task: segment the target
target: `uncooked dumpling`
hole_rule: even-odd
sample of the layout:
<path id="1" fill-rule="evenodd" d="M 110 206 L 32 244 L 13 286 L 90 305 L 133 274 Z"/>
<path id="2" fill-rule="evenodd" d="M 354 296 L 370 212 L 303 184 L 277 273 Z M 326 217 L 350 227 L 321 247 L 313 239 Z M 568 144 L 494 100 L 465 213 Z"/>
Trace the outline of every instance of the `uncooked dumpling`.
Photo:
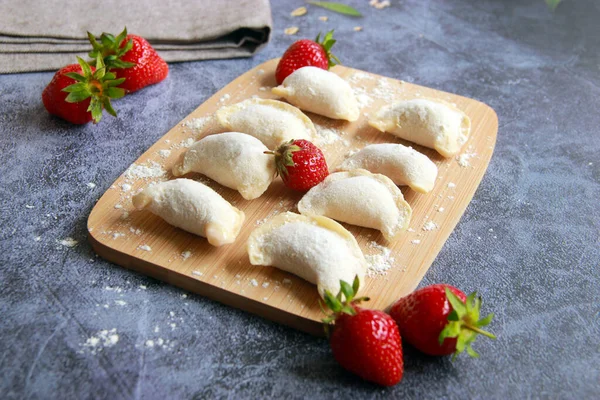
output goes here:
<path id="1" fill-rule="evenodd" d="M 227 187 L 238 191 L 248 201 L 259 197 L 266 191 L 275 176 L 275 167 L 274 156 L 263 153 L 269 149 L 259 140 L 247 134 L 236 132 L 227 132 L 207 136 L 192 145 L 183 155 L 181 159 L 173 168 L 173 176 L 180 176 L 192 172 L 200 173 Z"/>
<path id="2" fill-rule="evenodd" d="M 350 283 L 358 276 L 362 288 L 366 269 L 366 261 L 353 235 L 338 223 L 328 218 L 322 217 L 310 217 L 289 212 L 277 215 L 257 228 L 250 234 L 247 245 L 251 265 L 273 266 L 296 275 L 316 285 L 322 297 L 326 289 L 335 295 L 340 291 L 340 279 Z"/>
<path id="3" fill-rule="evenodd" d="M 457 154 L 467 140 L 470 133 L 471 124 L 468 116 L 456 107 L 441 101 L 425 99 L 414 99 L 395 103 L 382 107 L 373 118 L 368 121 L 371 126 L 383 132 L 388 132 L 403 139 L 434 149 L 447 158 Z"/>
<path id="4" fill-rule="evenodd" d="M 349 171 L 332 173 L 322 182 L 309 190 L 298 203 L 298 209 L 301 214 L 312 216 L 326 216 L 335 220 L 369 228 L 380 230 L 386 240 L 391 241 L 408 228 L 412 211 L 398 187 L 386 176 L 379 174 L 373 174 L 365 170 L 358 169 Z"/>
<path id="5" fill-rule="evenodd" d="M 352 89 L 346 81 L 334 73 L 316 67 L 308 66 L 295 71 L 285 79 L 281 85 L 272 89 L 273 93 L 284 98 L 292 104 L 304 110 L 335 119 L 340 119 L 350 121 L 356 121 L 359 116 L 359 107 Z"/>
<path id="6" fill-rule="evenodd" d="M 211 245 L 218 246 L 233 243 L 239 232 L 245 217 L 243 212 L 234 207 L 213 190 L 204 184 L 188 179 L 176 179 L 169 181 L 163 182 L 149 186 L 132 198 L 134 207 L 139 210 L 146 209 L 157 215 L 172 225 L 200 236 L 206 237 Z"/>
<path id="7" fill-rule="evenodd" d="M 315 128 L 311 120 L 297 108 L 289 104 L 275 100 L 255 98 L 243 101 L 239 103 L 223 107 L 215 113 L 217 120 L 224 129 L 246 133 L 262 141 L 269 149 L 273 150 L 281 144 L 294 139 L 304 139 L 312 141 L 316 134 Z"/>
<path id="8" fill-rule="evenodd" d="M 437 176 L 438 170 L 435 164 L 428 157 L 412 148 L 400 144 L 386 143 L 381 144 L 372 144 L 365 147 L 345 160 L 339 167 L 340 170 L 365 169 L 373 173 L 383 174 L 389 178 L 397 185 L 407 185 L 412 189 L 421 193 L 426 193 L 432 190 Z"/>

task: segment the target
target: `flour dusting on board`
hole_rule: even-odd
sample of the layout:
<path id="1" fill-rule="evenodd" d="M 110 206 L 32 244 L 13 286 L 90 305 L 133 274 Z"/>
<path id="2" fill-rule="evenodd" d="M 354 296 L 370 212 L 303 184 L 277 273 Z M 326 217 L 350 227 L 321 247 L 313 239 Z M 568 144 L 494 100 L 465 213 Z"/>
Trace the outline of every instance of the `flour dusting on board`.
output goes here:
<path id="1" fill-rule="evenodd" d="M 375 254 L 365 255 L 365 260 L 366 258 L 368 268 L 367 271 L 367 275 L 370 277 L 381 275 L 386 275 L 388 270 L 392 269 L 395 259 L 391 254 L 391 249 L 380 245 L 375 242 L 376 241 L 372 241 L 368 244 L 368 248 L 375 251 Z"/>

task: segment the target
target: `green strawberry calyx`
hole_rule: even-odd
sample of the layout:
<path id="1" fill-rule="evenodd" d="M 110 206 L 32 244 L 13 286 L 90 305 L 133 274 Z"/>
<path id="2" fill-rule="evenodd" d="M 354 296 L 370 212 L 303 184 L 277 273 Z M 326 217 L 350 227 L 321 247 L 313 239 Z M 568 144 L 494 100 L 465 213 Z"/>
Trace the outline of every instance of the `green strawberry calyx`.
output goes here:
<path id="1" fill-rule="evenodd" d="M 491 313 L 484 318 L 480 320 L 481 297 L 477 296 L 475 292 L 471 293 L 464 302 L 449 289 L 446 286 L 445 290 L 446 296 L 452 308 L 452 312 L 448 316 L 448 323 L 441 332 L 438 339 L 441 345 L 446 338 L 457 338 L 456 349 L 453 359 L 459 354 L 465 351 L 472 357 L 476 358 L 480 356 L 472 348 L 472 344 L 480 334 L 492 339 L 496 339 L 495 335 L 480 328 L 490 324 L 495 314 Z"/>
<path id="2" fill-rule="evenodd" d="M 293 153 L 301 150 L 301 147 L 293 143 L 296 141 L 293 139 L 288 142 L 282 144 L 274 151 L 266 151 L 263 153 L 275 156 L 276 176 L 280 176 L 283 177 L 289 174 L 287 167 L 291 167 L 295 166 L 293 158 Z"/>
<path id="3" fill-rule="evenodd" d="M 322 46 L 327 56 L 328 64 L 328 69 L 338 64 L 341 64 L 341 61 L 336 56 L 331 53 L 331 49 L 336 42 L 336 41 L 333 37 L 334 30 L 331 30 L 324 35 L 321 41 L 321 33 L 318 34 L 315 40 L 315 42 Z"/>
<path id="4" fill-rule="evenodd" d="M 361 283 L 357 275 L 353 281 L 352 285 L 340 279 L 340 290 L 337 295 L 333 295 L 329 290 L 325 290 L 323 299 L 326 306 L 329 310 L 333 311 L 333 314 L 329 315 L 327 310 L 323 306 L 322 302 L 319 302 L 322 312 L 328 316 L 322 320 L 326 334 L 329 336 L 329 329 L 336 319 L 341 314 L 356 315 L 357 313 L 355 306 L 359 304 L 363 301 L 369 301 L 369 297 L 356 297 Z"/>
<path id="5" fill-rule="evenodd" d="M 130 62 L 124 61 L 121 59 L 133 46 L 133 42 L 130 38 L 123 46 L 123 43 L 127 36 L 127 30 L 126 26 L 121 33 L 115 37 L 114 35 L 107 33 L 103 33 L 100 37 L 100 41 L 97 41 L 95 36 L 91 33 L 87 32 L 88 37 L 93 49 L 88 55 L 95 60 L 100 55 L 108 69 L 121 69 L 134 67 L 137 64 Z"/>
<path id="6" fill-rule="evenodd" d="M 75 103 L 83 101 L 90 98 L 90 104 L 87 111 L 92 113 L 93 123 L 97 123 L 101 120 L 103 108 L 113 116 L 117 115 L 111 104 L 110 100 L 120 98 L 125 95 L 125 90 L 121 88 L 116 87 L 124 82 L 125 78 L 116 79 L 115 73 L 107 72 L 102 57 L 98 56 L 96 60 L 95 72 L 92 72 L 90 65 L 80 57 L 77 57 L 79 65 L 81 66 L 83 74 L 72 72 L 66 73 L 65 75 L 77 81 L 61 90 L 70 94 L 64 100 L 69 103 Z"/>

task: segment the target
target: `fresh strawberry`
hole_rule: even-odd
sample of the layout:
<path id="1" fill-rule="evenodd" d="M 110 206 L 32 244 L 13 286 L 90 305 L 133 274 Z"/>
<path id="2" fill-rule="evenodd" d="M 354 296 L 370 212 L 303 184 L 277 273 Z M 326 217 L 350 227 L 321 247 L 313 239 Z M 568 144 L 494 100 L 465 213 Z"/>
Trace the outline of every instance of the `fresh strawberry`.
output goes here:
<path id="1" fill-rule="evenodd" d="M 471 347 L 478 334 L 482 334 L 495 340 L 494 335 L 481 329 L 481 327 L 488 325 L 493 317 L 493 313 L 480 320 L 481 298 L 474 292 L 467 297 L 463 292 L 452 286 L 445 284 L 437 284 L 420 289 L 407 296 L 400 299 L 390 308 L 390 314 L 397 323 L 405 341 L 426 354 L 439 356 L 452 354 L 457 355 L 466 349 L 467 353 L 473 357 L 479 356 Z"/>
<path id="2" fill-rule="evenodd" d="M 291 141 L 283 144 L 275 151 L 266 153 L 275 155 L 276 168 L 277 174 L 281 176 L 285 185 L 293 190 L 306 191 L 321 182 L 328 176 L 329 172 L 325 158 L 321 150 L 312 143 L 303 139 Z"/>
<path id="3" fill-rule="evenodd" d="M 357 304 L 369 298 L 353 298 L 358 291 L 359 281 L 357 276 L 351 287 L 347 282 L 341 281 L 341 290 L 337 297 L 327 291 L 325 293 L 325 303 L 335 314 L 323 320 L 328 335 L 332 328 L 330 336 L 330 344 L 334 357 L 342 367 L 366 380 L 385 386 L 392 386 L 401 381 L 404 369 L 403 364 L 403 356 L 400 332 L 394 320 L 387 314 L 381 311 L 360 308 Z M 341 301 L 344 296 L 346 301 Z"/>
<path id="4" fill-rule="evenodd" d="M 333 38 L 333 30 L 324 35 L 322 42 L 320 39 L 321 34 L 320 32 L 315 41 L 305 39 L 294 42 L 284 53 L 277 66 L 275 75 L 277 83 L 281 84 L 286 77 L 298 69 L 307 66 L 312 66 L 327 70 L 333 66 L 340 63 L 339 59 L 331 53 L 331 47 L 337 42 Z"/>
<path id="5" fill-rule="evenodd" d="M 123 82 L 123 79 L 116 79 L 114 74 L 107 72 L 101 57 L 97 58 L 95 67 L 89 65 L 82 59 L 78 57 L 79 64 L 71 64 L 59 70 L 44 90 L 42 94 L 42 102 L 49 113 L 55 115 L 75 124 L 84 124 L 93 120 L 95 124 L 102 118 L 102 110 L 106 109 L 109 114 L 117 116 L 110 102 L 111 98 L 116 99 L 124 96 L 124 90 L 116 87 Z"/>
<path id="6" fill-rule="evenodd" d="M 144 38 L 136 35 L 128 35 L 126 28 L 116 37 L 108 33 L 103 33 L 100 38 L 100 43 L 95 39 L 94 35 L 88 32 L 88 37 L 93 48 L 89 55 L 94 58 L 99 55 L 103 57 L 106 64 L 107 68 L 115 73 L 118 78 L 127 78 L 120 87 L 130 92 L 134 92 L 145 87 L 159 82 L 163 80 L 167 77 L 169 68 L 167 64 Z"/>

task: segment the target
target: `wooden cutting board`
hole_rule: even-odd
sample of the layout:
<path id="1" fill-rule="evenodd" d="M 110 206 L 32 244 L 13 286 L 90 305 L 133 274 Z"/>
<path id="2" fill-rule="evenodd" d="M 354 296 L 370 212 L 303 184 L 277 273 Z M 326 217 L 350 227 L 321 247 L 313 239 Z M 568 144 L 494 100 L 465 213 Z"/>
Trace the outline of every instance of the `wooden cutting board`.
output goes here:
<path id="1" fill-rule="evenodd" d="M 146 211 L 134 211 L 130 197 L 151 182 L 172 179 L 171 168 L 185 148 L 203 136 L 219 131 L 210 117 L 221 106 L 238 102 L 251 97 L 276 98 L 269 90 L 275 85 L 274 72 L 278 60 L 271 60 L 242 75 L 215 94 L 159 140 L 116 180 L 94 207 L 88 219 L 89 239 L 95 251 L 107 260 L 207 297 L 313 334 L 322 334 L 321 317 L 316 287 L 297 277 L 272 267 L 250 266 L 246 250 L 246 240 L 251 231 L 266 219 L 284 211 L 293 210 L 302 195 L 288 191 L 278 178 L 263 196 L 253 201 L 246 201 L 237 192 L 223 187 L 197 174 L 189 177 L 205 182 L 246 214 L 246 222 L 235 243 L 218 248 L 210 246 L 205 239 L 173 227 Z M 428 194 L 419 194 L 403 186 L 402 191 L 413 212 L 409 231 L 394 243 L 387 243 L 377 231 L 344 224 L 354 235 L 370 263 L 372 276 L 367 278 L 363 294 L 371 296 L 370 307 L 384 309 L 400 297 L 415 289 L 463 214 L 484 174 L 494 149 L 498 125 L 497 116 L 489 106 L 475 100 L 337 65 L 331 70 L 346 79 L 356 91 L 362 111 L 361 119 L 353 123 L 332 120 L 307 112 L 319 131 L 317 143 L 324 151 L 331 171 L 350 153 L 371 143 L 392 142 L 410 145 L 429 156 L 438 165 L 439 173 L 434 190 Z M 471 136 L 459 157 L 446 159 L 432 150 L 404 142 L 389 134 L 379 132 L 367 125 L 367 115 L 391 101 L 420 97 L 438 98 L 455 104 L 472 119 Z"/>

